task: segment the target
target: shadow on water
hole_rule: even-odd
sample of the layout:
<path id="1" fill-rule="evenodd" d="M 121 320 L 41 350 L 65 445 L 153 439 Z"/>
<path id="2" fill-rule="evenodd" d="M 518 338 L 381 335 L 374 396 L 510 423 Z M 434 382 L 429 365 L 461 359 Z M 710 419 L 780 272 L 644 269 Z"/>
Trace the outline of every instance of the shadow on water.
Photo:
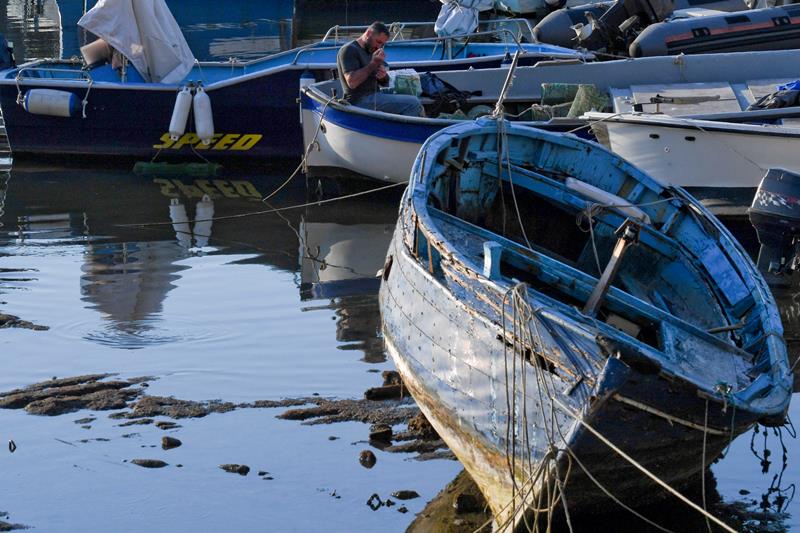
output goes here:
<path id="1" fill-rule="evenodd" d="M 760 464 L 763 474 L 772 480 L 767 490 L 758 495 L 742 488 L 735 498 L 725 498 L 719 491 L 716 477 L 712 471 L 707 471 L 704 483 L 699 477 L 681 492 L 699 506 L 703 506 L 703 488 L 705 492 L 706 509 L 713 515 L 737 531 L 749 533 L 767 532 L 780 533 L 793 531 L 788 510 L 795 497 L 796 487 L 794 483 L 783 479 L 788 466 L 788 452 L 780 431 L 756 426 L 750 433 L 750 447 L 753 460 Z M 591 531 L 595 533 L 632 533 L 668 531 L 703 531 L 720 532 L 724 530 L 715 524 L 707 522 L 701 514 L 674 499 L 667 498 L 661 503 L 643 508 L 628 502 L 640 516 L 623 509 L 609 498 L 606 503 L 607 514 L 581 514 L 580 510 L 572 509 L 568 518 L 562 510 L 555 514 L 549 529 L 546 518 L 539 519 L 539 529 L 535 528 L 533 518 L 523 530 L 564 532 L 569 531 Z M 477 486 L 467 472 L 462 470 L 417 516 L 405 533 L 466 533 L 491 531 L 492 515 Z M 655 491 L 662 490 L 654 484 L 649 489 Z M 569 501 L 569 484 L 567 480 L 566 497 Z"/>

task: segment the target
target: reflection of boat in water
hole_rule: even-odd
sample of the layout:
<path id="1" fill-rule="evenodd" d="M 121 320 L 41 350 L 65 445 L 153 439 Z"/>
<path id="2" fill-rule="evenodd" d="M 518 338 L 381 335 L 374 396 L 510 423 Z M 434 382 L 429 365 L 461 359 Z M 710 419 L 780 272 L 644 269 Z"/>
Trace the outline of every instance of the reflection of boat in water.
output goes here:
<path id="1" fill-rule="evenodd" d="M 385 222 L 345 224 L 332 222 L 315 222 L 302 217 L 299 227 L 301 299 L 330 299 L 337 315 L 337 341 L 348 343 L 341 349 L 356 349 L 364 351 L 366 363 L 378 363 L 386 361 L 380 334 L 380 316 L 377 297 L 380 280 L 376 275 L 383 263 L 392 235 L 395 210 L 383 210 Z"/>
<path id="2" fill-rule="evenodd" d="M 56 0 L 7 0 L 0 9 L 0 28 L 7 39 L 15 44 L 15 51 L 19 59 L 26 58 L 47 58 L 52 57 L 61 58 L 63 49 L 62 20 L 59 4 Z"/>
<path id="3" fill-rule="evenodd" d="M 362 292 L 377 292 L 379 285 L 379 278 L 375 275 L 382 266 L 391 238 L 393 224 L 389 221 L 385 224 L 361 224 L 347 225 L 312 222 L 302 219 L 299 228 L 301 267 L 301 289 L 306 298 L 332 298 L 342 293 L 351 294 Z"/>
<path id="4" fill-rule="evenodd" d="M 383 234 L 396 218 L 397 195 L 333 203 L 296 210 L 244 219 L 239 223 L 210 221 L 211 216 L 224 216 L 266 209 L 261 196 L 277 187 L 284 178 L 227 174 L 214 179 L 167 177 L 139 177 L 123 171 L 73 168 L 57 169 L 31 165 L 16 165 L 9 185 L 2 233 L 11 231 L 13 240 L 83 247 L 80 289 L 86 304 L 107 318 L 103 328 L 92 333 L 92 341 L 116 346 L 137 347 L 171 340 L 163 337 L 162 319 L 164 302 L 191 261 L 185 261 L 197 254 L 229 254 L 238 256 L 236 262 L 263 266 L 295 274 L 304 309 L 315 309 L 310 300 L 325 299 L 323 307 L 335 315 L 339 349 L 362 351 L 366 362 L 381 362 L 385 360 L 380 339 L 375 272 L 381 267 L 390 233 Z M 300 184 L 287 186 L 271 203 L 275 207 L 303 204 L 309 200 L 304 186 Z M 326 261 L 322 270 L 300 251 L 300 241 L 313 247 L 315 259 Z M 144 229 L 125 225 L 143 222 L 164 222 L 161 226 Z M 351 240 L 341 245 L 336 241 L 339 230 Z M 298 241 L 298 228 L 302 228 L 304 237 Z M 0 180 L 0 199 L 4 191 Z"/>
<path id="5" fill-rule="evenodd" d="M 415 163 L 387 259 L 380 293 L 385 343 L 405 383 L 430 421 L 480 486 L 499 526 L 509 530 L 538 509 L 558 507 L 561 493 L 572 510 L 590 511 L 606 505 L 604 486 L 620 499 L 644 505 L 669 495 L 655 486 L 684 487 L 717 458 L 731 440 L 756 424 L 782 425 L 791 396 L 791 379 L 778 311 L 764 280 L 734 238 L 706 210 L 679 188 L 666 188 L 596 144 L 492 119 L 450 127 L 428 139 Z M 575 222 L 578 216 L 591 228 L 586 232 Z"/>

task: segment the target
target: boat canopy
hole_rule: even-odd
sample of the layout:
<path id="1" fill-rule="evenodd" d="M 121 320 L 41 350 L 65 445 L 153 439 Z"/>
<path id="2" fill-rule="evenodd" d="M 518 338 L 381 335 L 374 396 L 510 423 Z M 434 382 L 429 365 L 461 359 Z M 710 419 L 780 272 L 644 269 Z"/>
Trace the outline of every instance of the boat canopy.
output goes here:
<path id="1" fill-rule="evenodd" d="M 96 5 L 78 21 L 78 25 L 89 31 L 107 42 L 127 58 L 139 72 L 146 81 L 167 84 L 179 83 L 193 68 L 195 59 L 177 23 L 164 0 L 99 0 Z"/>
<path id="2" fill-rule="evenodd" d="M 478 12 L 492 9 L 495 4 L 495 0 L 439 0 L 443 5 L 435 23 L 434 30 L 439 37 L 446 37 L 454 35 L 468 34 L 474 32 L 478 26 Z"/>

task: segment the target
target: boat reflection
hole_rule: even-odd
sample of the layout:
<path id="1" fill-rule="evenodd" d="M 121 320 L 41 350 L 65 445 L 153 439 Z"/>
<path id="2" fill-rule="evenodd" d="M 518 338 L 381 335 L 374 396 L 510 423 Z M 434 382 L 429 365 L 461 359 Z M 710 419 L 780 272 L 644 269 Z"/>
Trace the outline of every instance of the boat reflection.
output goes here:
<path id="1" fill-rule="evenodd" d="M 5 215 L 7 235 L 19 244 L 84 247 L 80 276 L 81 297 L 87 307 L 103 315 L 102 327 L 88 336 L 95 342 L 128 350 L 176 340 L 165 333 L 162 318 L 165 300 L 191 263 L 185 259 L 204 254 L 237 255 L 237 262 L 263 265 L 295 274 L 301 301 L 325 301 L 320 305 L 303 306 L 303 310 L 325 309 L 334 311 L 338 349 L 362 351 L 365 363 L 385 362 L 379 331 L 379 316 L 376 296 L 380 281 L 374 275 L 381 268 L 396 217 L 396 197 L 356 199 L 236 220 L 214 221 L 215 217 L 308 203 L 309 198 L 302 180 L 282 191 L 274 205 L 266 206 L 260 201 L 265 192 L 273 190 L 285 178 L 285 169 L 275 169 L 275 177 L 232 174 L 210 179 L 183 177 L 137 177 L 125 169 L 53 168 L 26 162 L 12 170 Z M 136 227 L 129 224 L 143 222 L 163 222 L 153 227 Z M 5 180 L 0 182 L 0 195 L 5 193 Z M 7 222 L 16 221 L 15 232 Z"/>
<path id="2" fill-rule="evenodd" d="M 61 27 L 61 14 L 58 3 L 54 0 L 8 0 L 0 10 L 0 26 L 7 40 L 14 43 L 17 60 L 24 58 L 38 58 L 61 57 L 63 37 Z"/>
<path id="3" fill-rule="evenodd" d="M 331 301 L 330 306 L 336 309 L 337 321 L 337 340 L 344 343 L 339 349 L 363 351 L 365 363 L 383 363 L 386 359 L 380 335 L 380 319 L 377 296 L 380 280 L 376 274 L 383 264 L 394 226 L 394 220 L 388 220 L 384 223 L 348 224 L 329 222 L 315 222 L 303 216 L 298 230 L 301 280 L 300 291 L 302 300 L 327 299 Z"/>
<path id="4" fill-rule="evenodd" d="M 782 481 L 782 475 L 786 468 L 785 453 L 783 468 L 774 478 L 772 486 L 758 498 L 744 490 L 735 501 L 726 501 L 718 490 L 716 479 L 712 471 L 707 473 L 706 497 L 709 508 L 714 514 L 737 530 L 750 532 L 763 531 L 781 532 L 789 530 L 787 509 L 795 491 L 794 484 L 790 485 Z M 407 529 L 405 533 L 427 533 L 433 531 L 446 531 L 450 533 L 470 533 L 491 530 L 492 516 L 476 484 L 466 471 L 462 471 L 436 495 L 417 516 Z M 572 509 L 569 524 L 563 514 L 553 523 L 552 531 L 591 531 L 595 533 L 635 533 L 665 531 L 708 531 L 704 518 L 697 513 L 689 512 L 685 504 L 664 502 L 656 506 L 636 510 L 660 527 L 650 525 L 609 502 L 608 514 L 585 516 Z M 697 492 L 689 495 L 700 504 L 702 496 L 697 485 Z M 547 525 L 541 525 L 540 531 L 544 531 Z"/>

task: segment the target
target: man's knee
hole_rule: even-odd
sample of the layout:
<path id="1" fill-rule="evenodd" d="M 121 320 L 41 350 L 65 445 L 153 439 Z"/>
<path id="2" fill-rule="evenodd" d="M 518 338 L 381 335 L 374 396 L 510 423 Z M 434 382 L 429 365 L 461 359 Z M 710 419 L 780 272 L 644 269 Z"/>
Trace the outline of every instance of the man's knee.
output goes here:
<path id="1" fill-rule="evenodd" d="M 421 116 L 422 112 L 422 105 L 420 101 L 416 96 L 410 95 L 396 95 L 402 97 L 401 101 L 403 105 L 404 109 L 403 115 L 414 116 Z"/>

